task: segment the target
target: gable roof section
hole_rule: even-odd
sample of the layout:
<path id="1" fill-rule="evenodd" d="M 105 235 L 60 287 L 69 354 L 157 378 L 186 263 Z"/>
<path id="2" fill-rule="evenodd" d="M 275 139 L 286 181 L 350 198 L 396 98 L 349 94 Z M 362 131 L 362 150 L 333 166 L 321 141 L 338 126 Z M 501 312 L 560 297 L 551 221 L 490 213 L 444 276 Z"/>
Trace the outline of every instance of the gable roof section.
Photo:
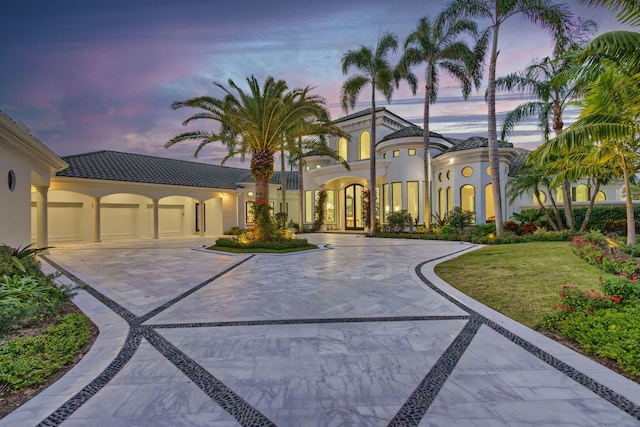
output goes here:
<path id="1" fill-rule="evenodd" d="M 230 189 L 237 189 L 235 182 L 246 181 L 245 177 L 250 174 L 247 169 L 243 169 L 174 159 L 104 150 L 90 153 L 62 157 L 70 166 L 66 169 L 57 173 L 55 176 L 91 179 L 171 185 L 194 187 Z"/>

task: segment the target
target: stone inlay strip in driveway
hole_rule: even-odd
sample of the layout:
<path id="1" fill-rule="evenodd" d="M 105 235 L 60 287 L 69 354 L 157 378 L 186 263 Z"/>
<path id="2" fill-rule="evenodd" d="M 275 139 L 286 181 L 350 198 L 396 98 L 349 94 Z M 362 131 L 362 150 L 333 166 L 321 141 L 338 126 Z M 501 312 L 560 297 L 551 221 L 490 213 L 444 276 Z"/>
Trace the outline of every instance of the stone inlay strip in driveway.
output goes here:
<path id="1" fill-rule="evenodd" d="M 159 250 L 160 242 L 137 242 L 135 251 L 127 250 L 126 242 L 112 247 L 126 253 L 130 277 L 114 259 L 102 265 L 100 250 L 80 251 L 81 257 L 65 247 L 49 258 L 67 268 L 71 277 L 85 282 L 89 292 L 125 319 L 130 332 L 119 356 L 99 375 L 39 424 L 51 426 L 124 425 L 263 425 L 432 425 L 476 423 L 491 425 L 516 425 L 525 422 L 549 422 L 538 413 L 552 407 L 570 413 L 587 412 L 589 417 L 561 418 L 568 425 L 640 425 L 637 404 L 534 344 L 528 331 L 511 321 L 494 321 L 492 315 L 437 285 L 423 274 L 424 260 L 435 260 L 473 247 L 455 242 L 396 241 L 330 234 L 312 236 L 319 243 L 330 246 L 332 250 L 286 256 L 224 257 L 199 251 L 197 263 L 189 257 L 198 240 L 165 242 L 171 250 Z M 202 264 L 202 255 L 221 261 L 221 265 Z M 0 425 L 11 425 L 12 413 Z M 627 390 L 640 390 L 634 383 Z"/>

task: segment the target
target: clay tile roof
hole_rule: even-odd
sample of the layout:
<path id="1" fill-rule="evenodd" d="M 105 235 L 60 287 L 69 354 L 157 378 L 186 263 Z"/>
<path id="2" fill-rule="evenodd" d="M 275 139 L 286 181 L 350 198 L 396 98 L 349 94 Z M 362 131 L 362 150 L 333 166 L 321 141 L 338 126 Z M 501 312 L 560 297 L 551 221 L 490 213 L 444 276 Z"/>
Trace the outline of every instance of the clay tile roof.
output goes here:
<path id="1" fill-rule="evenodd" d="M 352 114 L 339 118 L 333 121 L 334 124 L 339 123 L 353 119 L 370 115 L 371 113 L 371 108 L 367 108 L 367 109 L 352 113 Z M 385 110 L 385 107 L 377 107 L 375 111 L 377 112 Z"/>
<path id="2" fill-rule="evenodd" d="M 419 126 L 415 125 L 413 126 L 408 126 L 392 133 L 384 137 L 380 142 L 393 139 L 408 137 L 423 137 L 423 129 Z M 430 137 L 439 138 L 445 138 L 439 134 L 434 132 L 430 132 Z"/>
<path id="3" fill-rule="evenodd" d="M 68 156 L 63 158 L 70 166 L 66 169 L 57 173 L 56 176 L 104 180 L 146 183 L 198 187 L 228 189 L 236 189 L 235 183 L 243 180 L 250 172 L 246 169 L 234 168 L 195 162 L 113 151 L 104 150 L 95 152 Z"/>
<path id="4" fill-rule="evenodd" d="M 521 168 L 525 163 L 530 152 L 529 150 L 523 149 L 517 149 L 518 153 L 516 157 L 512 160 L 509 166 L 508 177 L 517 177 Z"/>
<path id="5" fill-rule="evenodd" d="M 488 147 L 488 138 L 476 136 L 473 136 L 462 141 L 458 141 L 446 151 L 447 153 Z M 503 141 L 498 141 L 498 148 L 513 148 L 513 144 Z M 453 142 L 455 140 L 449 139 Z"/>

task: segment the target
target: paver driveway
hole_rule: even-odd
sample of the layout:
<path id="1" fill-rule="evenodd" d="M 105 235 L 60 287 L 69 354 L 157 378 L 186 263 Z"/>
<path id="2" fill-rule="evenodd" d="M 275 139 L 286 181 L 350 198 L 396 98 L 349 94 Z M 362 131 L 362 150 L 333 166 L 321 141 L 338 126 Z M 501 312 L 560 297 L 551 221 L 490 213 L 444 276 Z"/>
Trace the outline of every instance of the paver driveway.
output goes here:
<path id="1" fill-rule="evenodd" d="M 73 281 L 91 286 L 75 299 L 100 327 L 100 337 L 86 358 L 60 381 L 1 421 L 0 425 L 127 426 L 222 426 L 245 425 L 311 426 L 375 426 L 526 425 L 625 426 L 640 425 L 640 386 L 631 382 L 458 293 L 433 275 L 431 268 L 444 257 L 475 249 L 470 244 L 366 238 L 354 235 L 320 234 L 308 237 L 323 250 L 285 255 L 225 255 L 200 249 L 212 241 L 202 238 L 60 246 L 52 250 L 47 260 L 66 271 Z"/>

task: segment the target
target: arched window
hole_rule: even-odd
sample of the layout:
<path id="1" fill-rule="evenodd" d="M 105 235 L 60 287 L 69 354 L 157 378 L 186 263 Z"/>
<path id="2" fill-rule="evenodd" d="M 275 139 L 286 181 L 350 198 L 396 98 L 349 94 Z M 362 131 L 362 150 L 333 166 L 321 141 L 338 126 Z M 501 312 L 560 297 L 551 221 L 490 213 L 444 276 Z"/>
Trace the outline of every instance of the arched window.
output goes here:
<path id="1" fill-rule="evenodd" d="M 492 184 L 488 184 L 485 188 L 485 210 L 486 220 L 495 220 L 495 209 Z"/>
<path id="2" fill-rule="evenodd" d="M 474 186 L 468 184 L 460 187 L 460 205 L 463 210 L 470 211 L 475 211 L 475 190 Z"/>
<path id="3" fill-rule="evenodd" d="M 447 187 L 446 192 L 446 206 L 445 213 L 449 213 L 453 206 L 453 200 L 452 187 Z"/>
<path id="4" fill-rule="evenodd" d="M 595 201 L 605 201 L 606 199 L 606 194 L 602 191 L 600 189 L 596 195 Z"/>
<path id="5" fill-rule="evenodd" d="M 368 131 L 365 131 L 361 133 L 360 138 L 360 159 L 362 160 L 371 158 L 370 157 L 370 135 Z"/>
<path id="6" fill-rule="evenodd" d="M 445 195 L 445 193 L 444 189 L 440 188 L 438 191 L 439 207 L 439 218 L 443 218 L 448 212 L 447 211 Z"/>
<path id="7" fill-rule="evenodd" d="M 348 161 L 348 141 L 346 138 L 342 137 L 338 139 L 338 153 L 341 158 L 346 161 Z"/>
<path id="8" fill-rule="evenodd" d="M 580 184 L 575 187 L 574 192 L 574 201 L 579 202 L 584 202 L 589 201 L 590 197 L 590 191 L 589 187 L 585 184 Z"/>

